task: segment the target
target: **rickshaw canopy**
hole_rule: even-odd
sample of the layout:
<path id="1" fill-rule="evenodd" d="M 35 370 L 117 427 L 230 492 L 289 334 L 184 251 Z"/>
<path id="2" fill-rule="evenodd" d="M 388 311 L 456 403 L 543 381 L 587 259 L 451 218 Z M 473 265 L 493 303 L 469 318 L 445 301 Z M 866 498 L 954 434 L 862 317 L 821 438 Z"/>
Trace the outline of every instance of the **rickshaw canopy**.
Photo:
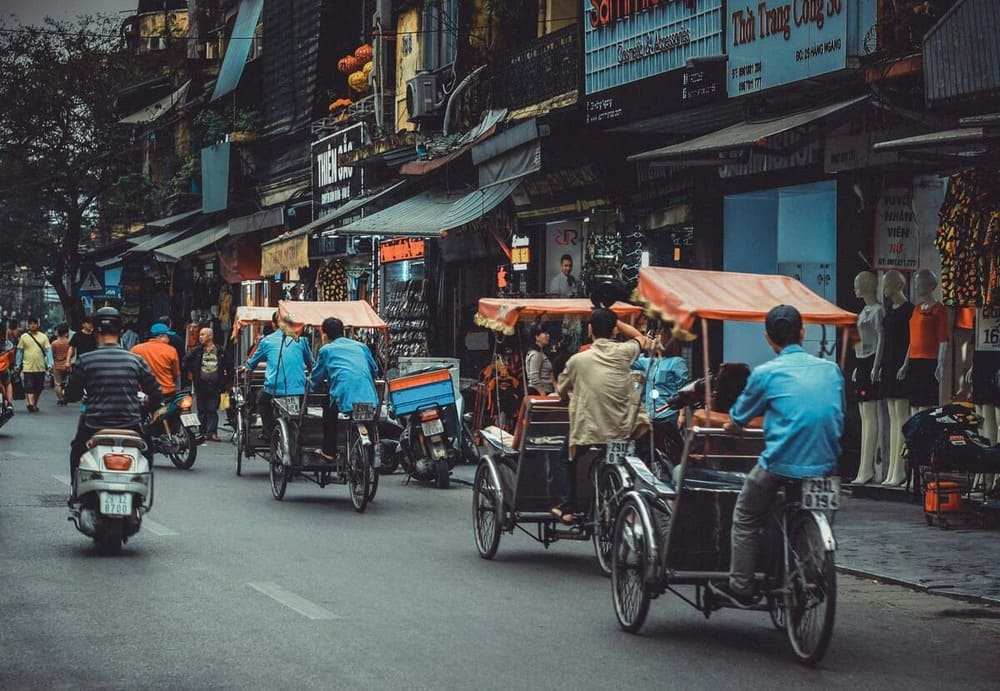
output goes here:
<path id="1" fill-rule="evenodd" d="M 595 309 L 591 301 L 584 298 L 480 298 L 474 321 L 477 325 L 509 335 L 513 334 L 518 321 L 528 321 L 540 318 L 560 319 L 567 316 L 585 318 Z M 611 309 L 624 321 L 634 322 L 642 313 L 642 308 L 622 302 L 616 302 Z"/>
<path id="2" fill-rule="evenodd" d="M 335 317 L 341 320 L 346 327 L 388 330 L 388 325 L 379 316 L 368 302 L 362 300 L 348 301 L 289 301 L 281 300 L 278 307 L 279 318 L 283 323 L 292 326 L 293 330 L 300 331 L 305 325 L 319 327 L 327 317 Z"/>
<path id="3" fill-rule="evenodd" d="M 273 314 L 275 310 L 271 307 L 249 306 L 237 306 L 233 326 L 234 339 L 236 333 L 244 326 L 251 323 L 270 323 Z"/>
<path id="4" fill-rule="evenodd" d="M 825 324 L 847 327 L 856 324 L 857 315 L 842 309 L 816 294 L 798 280 L 789 276 L 656 267 L 640 268 L 638 288 L 639 295 L 652 311 L 674 320 L 685 329 L 691 328 L 695 318 L 753 322 L 763 322 L 768 311 L 779 304 L 793 305 L 801 314 L 804 323 Z"/>

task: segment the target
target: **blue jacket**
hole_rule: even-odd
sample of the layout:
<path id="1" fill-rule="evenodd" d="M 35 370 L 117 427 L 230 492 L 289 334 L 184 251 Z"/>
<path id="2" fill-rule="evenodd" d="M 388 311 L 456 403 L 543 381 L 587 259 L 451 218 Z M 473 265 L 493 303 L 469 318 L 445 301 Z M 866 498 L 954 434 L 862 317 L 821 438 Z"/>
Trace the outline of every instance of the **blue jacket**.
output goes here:
<path id="1" fill-rule="evenodd" d="M 667 401 L 676 394 L 681 387 L 689 382 L 689 372 L 686 361 L 680 357 L 668 357 L 651 359 L 647 356 L 641 356 L 632 364 L 632 370 L 640 372 L 646 377 L 644 388 L 644 402 L 647 412 L 651 420 L 669 420 L 676 421 L 679 416 L 679 411 L 671 409 L 667 406 Z M 654 398 L 649 395 L 652 390 L 658 391 L 658 397 Z"/>
<path id="2" fill-rule="evenodd" d="M 380 372 L 368 346 L 346 337 L 340 337 L 322 347 L 318 352 L 316 364 L 311 373 L 311 384 L 314 389 L 325 381 L 329 381 L 329 392 L 331 403 L 341 412 L 349 413 L 355 403 L 368 403 L 374 406 L 378 404 L 378 396 L 373 378 Z"/>
<path id="3" fill-rule="evenodd" d="M 265 337 L 259 342 L 256 350 L 246 363 L 247 370 L 252 370 L 260 361 L 266 361 L 264 384 L 264 392 L 275 396 L 300 395 L 305 394 L 306 380 L 306 369 L 313 366 L 313 357 L 307 339 L 301 338 L 297 341 L 283 334 L 279 329 Z"/>
<path id="4" fill-rule="evenodd" d="M 825 475 L 835 468 L 841 449 L 840 444 L 844 423 L 844 379 L 837 364 L 808 355 L 799 344 L 785 346 L 778 356 L 754 369 L 744 390 L 730 410 L 731 421 L 743 428 L 755 416 L 763 415 L 765 448 L 758 462 L 765 470 L 784 477 L 799 478 Z"/>

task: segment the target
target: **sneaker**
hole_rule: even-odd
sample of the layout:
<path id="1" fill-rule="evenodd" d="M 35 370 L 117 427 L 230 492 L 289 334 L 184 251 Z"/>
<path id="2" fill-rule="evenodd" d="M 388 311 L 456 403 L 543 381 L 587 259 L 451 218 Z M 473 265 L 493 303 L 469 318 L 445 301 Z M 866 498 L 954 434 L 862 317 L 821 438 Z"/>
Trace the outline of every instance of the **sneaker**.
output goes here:
<path id="1" fill-rule="evenodd" d="M 760 595 L 753 593 L 744 593 L 733 590 L 730 586 L 728 582 L 708 582 L 706 588 L 720 603 L 730 607 L 742 609 L 747 609 L 755 606 L 760 599 Z"/>

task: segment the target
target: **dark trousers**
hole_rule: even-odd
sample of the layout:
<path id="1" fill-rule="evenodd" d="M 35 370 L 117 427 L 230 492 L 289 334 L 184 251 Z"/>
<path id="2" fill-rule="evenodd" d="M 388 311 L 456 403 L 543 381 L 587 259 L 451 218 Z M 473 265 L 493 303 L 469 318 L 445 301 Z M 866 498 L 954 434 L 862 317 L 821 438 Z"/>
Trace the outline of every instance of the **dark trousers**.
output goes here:
<path id="1" fill-rule="evenodd" d="M 775 496 L 782 481 L 780 477 L 769 472 L 756 464 L 748 475 L 734 509 L 731 533 L 731 546 L 732 550 L 730 584 L 731 589 L 739 593 L 748 594 L 752 593 L 754 588 L 753 576 L 761 547 L 762 536 L 767 526 L 767 522 L 774 506 Z"/>
<path id="2" fill-rule="evenodd" d="M 264 435 L 269 438 L 273 429 L 274 423 L 274 415 L 272 403 L 274 396 L 266 392 L 262 389 L 257 393 L 256 411 L 260 417 Z"/>
<path id="3" fill-rule="evenodd" d="M 72 482 L 81 457 L 87 451 L 87 443 L 95 433 L 104 427 L 92 427 L 86 424 L 82 414 L 79 419 L 76 435 L 70 444 L 70 477 Z M 147 449 L 144 454 L 151 467 L 153 462 L 148 438 L 143 432 L 140 424 L 137 423 L 133 425 L 118 426 L 114 429 L 126 429 L 139 433 L 147 443 Z"/>
<path id="4" fill-rule="evenodd" d="M 603 458 L 606 446 L 602 445 L 582 445 L 576 448 L 576 452 L 571 460 L 567 451 L 560 454 L 559 464 L 560 498 L 559 509 L 565 513 L 576 513 L 578 470 L 583 464 L 587 473 L 593 469 L 593 464 L 599 458 Z"/>
<path id="5" fill-rule="evenodd" d="M 197 411 L 202 430 L 206 437 L 217 436 L 218 424 L 218 411 L 220 400 L 220 393 L 217 386 L 213 384 L 208 386 L 195 386 L 195 395 Z"/>
<path id="6" fill-rule="evenodd" d="M 328 400 L 323 407 L 323 414 L 322 423 L 323 427 L 322 452 L 328 456 L 335 456 L 337 449 L 337 429 L 339 412 L 337 406 Z"/>

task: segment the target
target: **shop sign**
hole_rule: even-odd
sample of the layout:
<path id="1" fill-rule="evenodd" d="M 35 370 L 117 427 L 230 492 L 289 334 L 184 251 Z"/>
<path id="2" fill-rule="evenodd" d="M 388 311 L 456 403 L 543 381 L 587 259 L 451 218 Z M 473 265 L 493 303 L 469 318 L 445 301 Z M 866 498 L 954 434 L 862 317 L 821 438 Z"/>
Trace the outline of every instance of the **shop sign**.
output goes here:
<path id="1" fill-rule="evenodd" d="M 875 240 L 875 255 L 874 268 L 881 269 L 914 270 L 918 268 L 919 254 L 919 240 L 917 219 L 913 203 L 912 191 L 907 188 L 887 188 L 881 193 L 876 209 Z"/>
<path id="2" fill-rule="evenodd" d="M 723 53 L 723 0 L 583 0 L 585 120 L 588 124 L 617 125 L 658 114 L 695 106 L 725 97 L 725 62 L 717 60 L 696 68 L 685 68 L 687 59 L 711 56 L 716 59 Z"/>
<path id="3" fill-rule="evenodd" d="M 902 156 L 897 152 L 875 152 L 872 147 L 874 143 L 909 136 L 915 132 L 911 126 L 899 125 L 888 127 L 879 127 L 876 123 L 866 120 L 862 122 L 855 122 L 845 125 L 830 133 L 826 138 L 824 149 L 824 171 L 828 174 L 834 174 L 845 171 L 875 166 L 889 165 L 900 162 Z"/>
<path id="4" fill-rule="evenodd" d="M 387 263 L 419 259 L 423 258 L 425 252 L 424 243 L 424 239 L 420 238 L 401 237 L 381 241 L 379 245 L 379 256 L 381 264 Z"/>
<path id="5" fill-rule="evenodd" d="M 767 146 L 775 151 L 766 151 L 755 148 L 751 149 L 748 158 L 742 162 L 725 164 L 719 167 L 720 178 L 730 178 L 814 165 L 822 159 L 823 139 L 809 139 L 810 128 L 807 126 L 768 137 Z M 808 144 L 795 148 L 797 144 L 808 139 Z M 791 153 L 776 153 L 791 150 Z"/>
<path id="6" fill-rule="evenodd" d="M 989 351 L 1000 352 L 1000 306 L 984 306 L 977 309 L 975 325 L 976 330 L 974 347 L 976 351 Z"/>
<path id="7" fill-rule="evenodd" d="M 875 25 L 875 0 L 756 0 L 748 3 L 729 3 L 726 25 L 728 64 L 728 92 L 731 97 L 743 96 L 777 86 L 811 78 L 846 68 L 849 48 L 856 54 L 857 36 L 849 33 L 848 15 L 851 15 L 851 27 L 870 27 Z"/>
<path id="8" fill-rule="evenodd" d="M 345 203 L 363 190 L 363 168 L 344 165 L 340 162 L 340 157 L 355 149 L 370 143 L 371 139 L 364 123 L 358 123 L 316 142 L 312 146 L 312 170 L 313 198 L 315 207 L 313 218 L 319 218 L 331 212 L 337 207 Z"/>

